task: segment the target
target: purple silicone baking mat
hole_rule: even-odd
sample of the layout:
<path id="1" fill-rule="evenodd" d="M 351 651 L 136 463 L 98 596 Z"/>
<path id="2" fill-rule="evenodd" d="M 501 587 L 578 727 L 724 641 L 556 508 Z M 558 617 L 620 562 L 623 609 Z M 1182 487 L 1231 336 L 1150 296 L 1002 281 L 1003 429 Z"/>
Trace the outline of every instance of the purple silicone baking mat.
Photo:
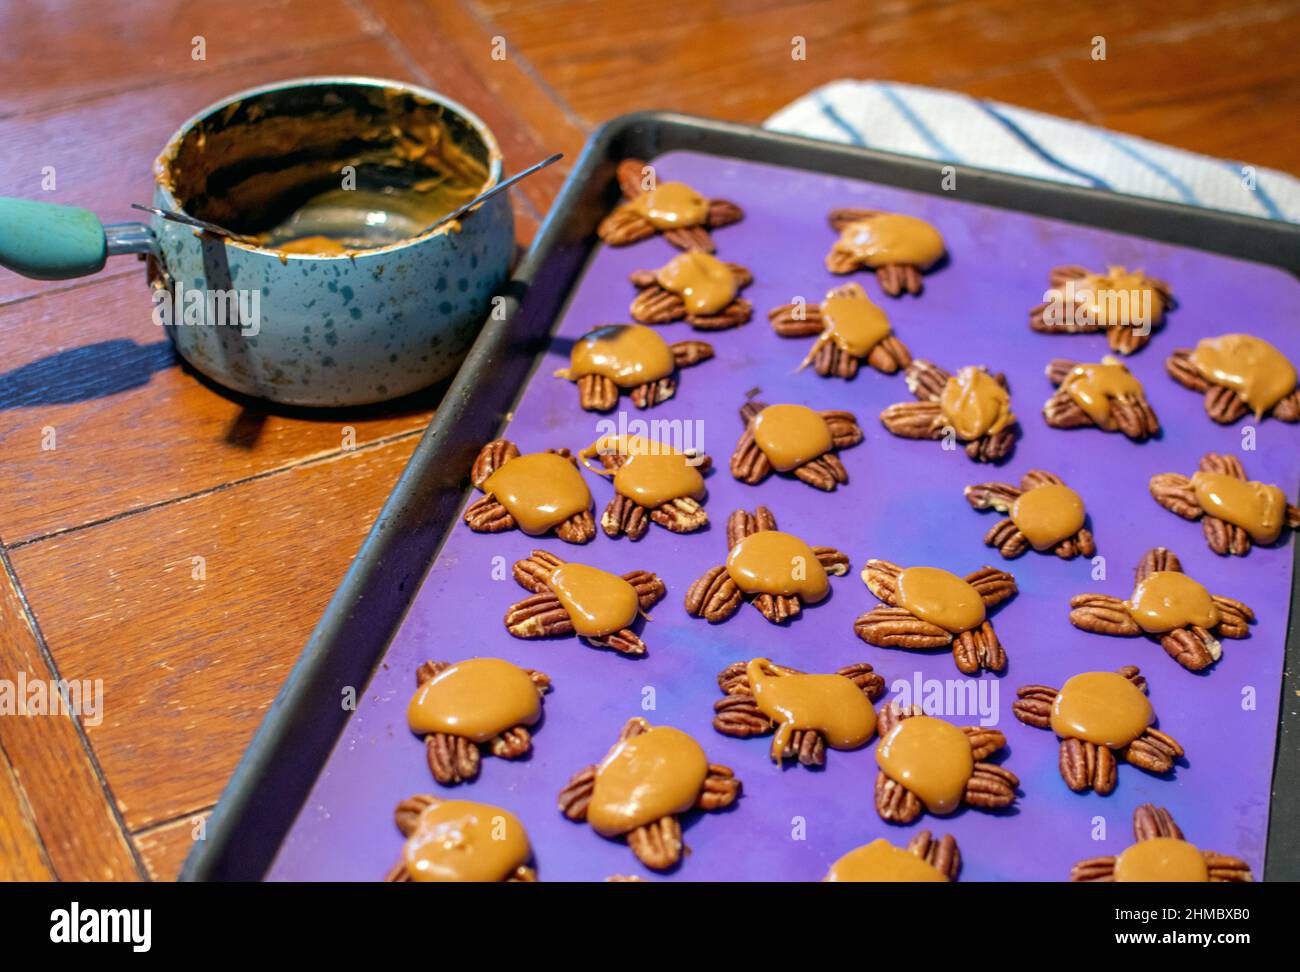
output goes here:
<path id="1" fill-rule="evenodd" d="M 1244 858 L 1262 875 L 1292 566 L 1291 539 L 1228 561 L 1209 552 L 1199 527 L 1157 507 L 1146 485 L 1156 471 L 1193 472 L 1204 451 L 1236 452 L 1253 479 L 1280 484 L 1291 497 L 1300 478 L 1300 428 L 1265 419 L 1248 442 L 1242 426 L 1220 427 L 1206 418 L 1200 397 L 1169 380 L 1162 363 L 1172 350 L 1218 332 L 1251 331 L 1300 361 L 1300 329 L 1293 327 L 1296 281 L 1277 269 L 1042 218 L 827 175 L 680 151 L 655 160 L 659 178 L 681 180 L 744 207 L 745 221 L 716 232 L 719 256 L 752 268 L 754 319 L 742 328 L 703 335 L 680 323 L 661 328 L 665 339 L 705 338 L 715 344 L 716 359 L 681 373 L 677 397 L 645 413 L 621 400 L 628 421 L 653 418 L 696 432 L 716 462 L 708 480 L 710 529 L 681 537 L 653 525 L 640 543 L 599 536 L 585 547 L 509 533 L 479 536 L 458 521 L 278 854 L 270 879 L 378 880 L 398 858 L 402 841 L 391 820 L 394 805 L 424 791 L 504 806 L 525 822 L 541 880 L 600 880 L 617 873 L 650 876 L 627 848 L 559 815 L 555 796 L 574 771 L 603 757 L 625 720 L 637 715 L 687 731 L 743 781 L 744 795 L 730 811 L 686 817 L 688 854 L 669 880 L 816 880 L 844 852 L 882 836 L 900 845 L 921 828 L 957 836 L 966 880 L 1063 880 L 1078 859 L 1119 852 L 1131 842 L 1132 809 L 1145 801 L 1168 806 L 1193 843 Z M 899 827 L 881 822 L 872 803 L 875 741 L 854 752 L 829 752 L 822 771 L 770 762 L 767 738 L 736 740 L 711 729 L 716 673 L 731 661 L 760 656 L 816 673 L 867 660 L 891 685 L 887 699 L 964 684 L 948 653 L 872 648 L 853 635 L 853 619 L 877 603 L 858 576 L 869 557 L 967 572 L 988 563 L 1014 572 L 1020 593 L 991 615 L 1010 660 L 1004 676 L 978 678 L 975 711 L 944 713 L 956 724 L 995 724 L 1009 739 L 997 760 L 1020 776 L 1022 796 L 1008 812 L 968 810 Z M 800 295 L 814 302 L 839 282 L 822 264 L 833 237 L 824 214 L 837 205 L 917 214 L 941 229 L 952 257 L 926 279 L 922 297 L 890 300 L 867 273 L 853 276 L 884 306 L 913 355 L 952 368 L 978 362 L 1006 373 L 1023 433 L 1010 460 L 999 468 L 974 464 L 961 451 L 889 436 L 876 418 L 886 404 L 911 399 L 902 378 L 865 369 L 851 383 L 794 370 L 811 342 L 778 338 L 765 312 Z M 1104 335 L 1046 336 L 1028 330 L 1027 309 L 1041 300 L 1050 266 L 1134 264 L 1169 282 L 1180 304 L 1147 348 L 1128 361 L 1165 427 L 1163 438 L 1137 446 L 1118 434 L 1048 429 L 1039 411 L 1052 390 L 1043 373 L 1049 358 L 1099 359 L 1107 350 Z M 435 784 L 404 717 L 419 662 L 491 655 L 549 672 L 553 680 L 531 757 L 516 763 L 487 757 L 475 783 L 444 789 Z M 1166 778 L 1123 765 L 1111 796 L 1071 794 L 1058 775 L 1056 737 L 1018 723 L 1010 711 L 1017 687 L 1132 663 L 1147 675 L 1159 726 L 1182 742 L 1188 757 Z M 1091 590 L 1127 597 L 1141 553 L 1164 544 L 1212 591 L 1248 602 L 1259 615 L 1248 640 L 1224 642 L 1223 659 L 1204 675 L 1186 672 L 1148 639 L 1108 638 L 1076 630 L 1067 621 L 1069 597 Z M 523 642 L 507 635 L 501 620 L 507 606 L 527 595 L 509 576 L 509 565 L 536 548 L 618 572 L 642 567 L 661 574 L 669 590 L 642 631 L 650 652 L 640 660 L 592 649 L 573 638 Z M 690 581 L 726 557 L 724 522 L 731 511 L 761 504 L 774 511 L 781 529 L 849 553 L 852 572 L 831 580 L 832 596 L 786 626 L 772 626 L 748 605 L 721 626 L 688 617 L 681 602 Z M 663 265 L 676 251 L 657 237 L 627 248 L 598 247 L 504 434 L 527 452 L 562 446 L 577 451 L 598 437 L 602 416 L 579 410 L 575 386 L 550 376 L 567 362 L 569 342 L 598 324 L 628 320 L 629 271 Z M 731 479 L 726 461 L 741 430 L 737 409 L 754 387 L 762 400 L 853 410 L 866 432 L 863 444 L 840 453 L 852 481 L 831 495 L 777 476 L 754 488 Z M 995 515 L 973 512 L 961 494 L 965 484 L 991 480 L 1016 481 L 1030 467 L 1055 471 L 1084 497 L 1107 577 L 1094 581 L 1092 564 L 1031 553 L 1008 563 L 980 541 Z M 585 472 L 599 513 L 611 495 L 610 483 Z"/>

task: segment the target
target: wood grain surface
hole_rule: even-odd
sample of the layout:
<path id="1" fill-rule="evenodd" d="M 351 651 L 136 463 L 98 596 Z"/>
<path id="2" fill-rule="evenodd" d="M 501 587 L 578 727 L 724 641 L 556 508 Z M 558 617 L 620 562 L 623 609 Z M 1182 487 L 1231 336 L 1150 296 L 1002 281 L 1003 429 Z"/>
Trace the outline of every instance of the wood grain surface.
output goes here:
<path id="1" fill-rule="evenodd" d="M 45 285 L 0 272 L 0 679 L 104 679 L 103 721 L 56 716 L 0 716 L 0 879 L 169 879 L 175 876 L 224 784 L 437 405 L 437 390 L 391 406 L 326 414 L 267 406 L 216 389 L 180 364 L 153 323 L 139 265 L 119 258 L 95 279 Z M 149 198 L 152 161 L 172 130 L 208 103 L 251 85 L 307 74 L 375 74 L 437 87 L 481 116 L 496 131 L 510 172 L 558 149 L 570 157 L 513 194 L 520 245 L 533 236 L 590 129 L 614 115 L 646 108 L 669 108 L 755 123 L 816 85 L 840 78 L 870 77 L 946 87 L 1112 127 L 1189 148 L 1294 171 L 1300 101 L 1300 8 L 1288 0 L 1153 0 L 1026 4 L 1019 0 L 748 0 L 663 0 L 656 4 L 584 0 L 231 0 L 216 6 L 165 0 L 107 4 L 94 0 L 0 1 L 0 57 L 8 79 L 0 95 L 0 193 L 91 207 L 109 221 L 131 219 L 130 203 Z M 1107 61 L 1088 57 L 1095 36 L 1107 38 Z M 790 57 L 796 36 L 806 43 L 806 60 Z"/>

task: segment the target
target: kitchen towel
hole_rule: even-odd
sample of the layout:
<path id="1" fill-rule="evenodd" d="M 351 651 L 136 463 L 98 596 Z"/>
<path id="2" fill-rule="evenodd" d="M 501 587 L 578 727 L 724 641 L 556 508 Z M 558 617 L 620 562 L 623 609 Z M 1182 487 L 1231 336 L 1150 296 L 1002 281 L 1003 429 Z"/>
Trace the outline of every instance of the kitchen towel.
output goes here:
<path id="1" fill-rule="evenodd" d="M 948 162 L 958 166 L 964 164 L 1026 176 L 1278 220 L 1300 223 L 1300 181 L 1283 172 L 1189 152 L 1083 123 L 949 91 L 892 82 L 840 80 L 817 89 L 775 113 L 764 125 L 774 130 Z"/>

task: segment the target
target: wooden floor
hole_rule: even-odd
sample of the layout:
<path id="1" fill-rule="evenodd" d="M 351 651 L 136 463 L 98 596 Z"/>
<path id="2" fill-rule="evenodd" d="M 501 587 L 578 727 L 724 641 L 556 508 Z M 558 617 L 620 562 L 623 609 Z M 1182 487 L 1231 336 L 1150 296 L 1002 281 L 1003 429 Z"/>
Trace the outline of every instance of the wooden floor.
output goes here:
<path id="1" fill-rule="evenodd" d="M 312 415 L 237 401 L 180 367 L 151 315 L 139 266 L 121 259 L 96 278 L 51 286 L 0 273 L 0 680 L 104 679 L 106 711 L 96 725 L 59 718 L 0 716 L 0 878 L 128 879 L 172 877 L 437 405 L 430 399 L 363 413 Z M 370 74 L 412 80 L 443 90 L 481 115 L 501 139 L 510 171 L 555 149 L 576 152 L 592 125 L 635 108 L 672 108 L 755 123 L 813 86 L 841 77 L 874 77 L 941 86 L 1085 120 L 1205 152 L 1294 171 L 1300 151 L 1300 4 L 1230 0 L 1083 0 L 1061 5 L 1006 1 L 661 0 L 656 4 L 561 0 L 226 0 L 222 3 L 0 0 L 0 193 L 88 206 L 112 221 L 131 219 L 130 203 L 150 197 L 150 161 L 174 128 L 203 105 L 252 84 L 307 74 Z M 531 237 L 563 178 L 563 165 L 527 183 L 515 199 L 521 245 Z M 1108 42 L 1105 62 L 1088 57 L 1097 34 Z M 795 36 L 806 38 L 807 60 L 789 56 Z M 192 57 L 194 37 L 204 37 L 206 59 Z M 347 426 L 356 429 L 356 448 L 343 448 Z M 52 166 L 57 188 L 41 189 Z"/>

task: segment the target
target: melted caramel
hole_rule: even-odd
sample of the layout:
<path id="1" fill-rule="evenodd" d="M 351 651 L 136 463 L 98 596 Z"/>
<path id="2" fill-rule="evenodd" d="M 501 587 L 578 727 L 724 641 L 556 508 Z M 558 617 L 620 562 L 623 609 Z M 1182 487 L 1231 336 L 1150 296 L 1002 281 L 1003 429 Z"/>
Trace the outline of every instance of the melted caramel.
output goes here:
<path id="1" fill-rule="evenodd" d="M 965 580 L 945 570 L 929 567 L 913 567 L 902 570 L 896 582 L 896 598 L 898 605 L 916 617 L 956 634 L 979 627 L 985 619 L 985 605 L 977 590 Z"/>
<path id="2" fill-rule="evenodd" d="M 659 230 L 689 227 L 705 224 L 708 216 L 709 200 L 686 184 L 678 182 L 666 182 L 632 200 L 629 204 L 630 208 L 644 217 Z"/>
<path id="3" fill-rule="evenodd" d="M 758 709 L 777 725 L 771 751 L 772 759 L 780 761 L 792 734 L 798 730 L 815 730 L 823 735 L 828 746 L 835 749 L 852 749 L 865 743 L 875 731 L 876 715 L 869 700 L 851 680 L 839 674 L 815 675 L 795 673 L 760 658 L 748 662 L 747 675 Z"/>
<path id="4" fill-rule="evenodd" d="M 498 807 L 464 800 L 443 800 L 434 802 L 420 814 L 416 830 L 406 841 L 403 854 L 406 869 L 415 882 L 503 882 L 530 859 L 531 848 L 523 825 L 514 815 Z"/>
<path id="5" fill-rule="evenodd" d="M 728 574 L 745 594 L 795 595 L 804 603 L 815 603 L 823 599 L 829 591 L 827 574 L 811 547 L 798 538 L 779 531 L 759 531 L 742 540 L 731 550 L 726 563 Z"/>
<path id="6" fill-rule="evenodd" d="M 540 695 L 527 672 L 508 662 L 493 658 L 476 658 L 454 664 L 420 686 L 409 704 L 408 719 L 411 730 L 420 734 L 445 733 L 483 742 L 515 726 L 528 726 L 536 723 L 541 715 Z"/>
<path id="7" fill-rule="evenodd" d="M 1194 625 L 1207 629 L 1213 628 L 1220 621 L 1220 613 L 1209 593 L 1201 584 L 1180 572 L 1157 571 L 1151 574 L 1137 586 L 1131 599 L 1127 604 L 1130 615 L 1144 631 L 1154 634 L 1163 634 L 1188 625 Z"/>
<path id="8" fill-rule="evenodd" d="M 943 239 L 936 228 L 921 219 L 899 214 L 881 213 L 845 226 L 835 248 L 853 258 L 866 267 L 874 268 L 896 264 L 911 265 L 923 270 L 929 269 L 943 257 L 945 250 Z"/>
<path id="9" fill-rule="evenodd" d="M 1054 548 L 1062 541 L 1074 535 L 1083 527 L 1085 519 L 1084 505 L 1078 494 L 1064 485 L 1048 484 L 1031 489 L 1021 494 L 1011 507 L 1010 517 L 1017 528 L 1028 540 L 1035 550 L 1042 551 Z"/>
<path id="10" fill-rule="evenodd" d="M 1206 513 L 1244 529 L 1257 544 L 1267 545 L 1273 543 L 1280 534 L 1285 521 L 1286 497 L 1278 487 L 1254 481 L 1246 481 L 1224 474 L 1199 471 L 1192 476 L 1192 484 L 1198 503 Z"/>
<path id="11" fill-rule="evenodd" d="M 689 251 L 676 257 L 656 273 L 656 280 L 663 289 L 680 296 L 691 314 L 714 314 L 730 304 L 737 292 L 737 283 L 734 273 L 727 265 L 710 254 L 699 251 Z"/>
<path id="12" fill-rule="evenodd" d="M 1077 365 L 1060 385 L 1069 396 L 1098 428 L 1112 432 L 1117 426 L 1112 414 L 1112 399 L 1122 396 L 1140 401 L 1144 401 L 1144 391 L 1140 383 L 1122 363 L 1110 356 L 1105 356 L 1100 364 Z"/>
<path id="13" fill-rule="evenodd" d="M 618 743 L 598 767 L 587 815 L 588 821 L 597 833 L 609 837 L 623 834 L 668 815 L 684 812 L 695 804 L 708 771 L 707 759 L 701 747 L 691 736 L 671 727 L 656 727 Z"/>
<path id="14" fill-rule="evenodd" d="M 612 474 L 615 491 L 644 507 L 654 509 L 678 498 L 701 499 L 705 493 L 705 483 L 698 469 L 699 459 L 687 456 L 659 442 L 635 435 L 606 435 L 579 454 L 588 468 L 600 475 L 609 475 L 610 471 L 593 467 L 585 460 L 598 455 L 614 453 L 624 457 L 624 462 Z"/>
<path id="15" fill-rule="evenodd" d="M 977 439 L 983 435 L 997 433 L 1013 421 L 1008 394 L 1005 388 L 984 370 L 973 366 L 967 366 L 949 379 L 941 393 L 939 404 L 944 421 L 955 430 L 959 438 L 965 441 Z"/>
<path id="16" fill-rule="evenodd" d="M 672 351 L 661 337 L 649 327 L 636 324 L 619 324 L 596 328 L 573 345 L 570 367 L 556 372 L 556 376 L 576 381 L 586 375 L 599 375 L 608 378 L 621 388 L 630 388 L 658 380 L 672 374 L 675 368 Z"/>
<path id="17" fill-rule="evenodd" d="M 1150 324 L 1161 319 L 1165 311 L 1165 303 L 1160 291 L 1152 286 L 1143 271 L 1130 271 L 1121 266 L 1110 266 L 1106 274 L 1090 274 L 1075 282 L 1074 287 L 1077 302 L 1085 308 L 1090 320 L 1096 324 L 1126 326 L 1140 321 Z"/>
<path id="18" fill-rule="evenodd" d="M 756 444 L 777 471 L 787 471 L 829 452 L 833 445 L 830 432 L 824 419 L 818 412 L 801 405 L 782 404 L 765 407 L 754 420 L 753 431 Z"/>
<path id="19" fill-rule="evenodd" d="M 848 354 L 858 357 L 865 357 L 885 338 L 891 334 L 890 323 L 884 311 L 870 300 L 864 292 L 853 296 L 841 295 L 828 297 L 821 305 L 821 314 L 825 327 L 824 334 Z"/>
<path id="20" fill-rule="evenodd" d="M 923 803 L 929 812 L 938 815 L 950 814 L 962 804 L 966 786 L 974 770 L 973 752 L 967 736 L 961 729 L 945 721 L 927 716 L 915 716 L 902 720 L 881 740 L 876 753 L 877 763 L 886 776 L 903 786 Z"/>
<path id="21" fill-rule="evenodd" d="M 348 252 L 348 247 L 340 241 L 333 238 L 321 235 L 312 235 L 295 239 L 282 243 L 274 244 L 274 248 L 284 253 L 322 255 L 341 255 Z"/>
<path id="22" fill-rule="evenodd" d="M 1147 696 L 1130 680 L 1114 672 L 1086 672 L 1071 677 L 1058 693 L 1052 708 L 1051 727 L 1059 737 L 1077 739 L 1114 749 L 1123 748 L 1139 737 L 1152 722 L 1153 711 Z"/>
<path id="23" fill-rule="evenodd" d="M 1191 363 L 1203 378 L 1213 383 L 1236 391 L 1258 418 L 1296 388 L 1296 369 L 1275 346 L 1259 338 L 1244 334 L 1229 334 L 1214 338 L 1206 338 L 1199 342 L 1190 357 Z"/>
<path id="24" fill-rule="evenodd" d="M 586 484 L 570 460 L 552 453 L 536 453 L 519 456 L 506 462 L 483 483 L 483 490 L 497 499 L 511 515 L 521 530 L 531 535 L 542 534 L 575 515 L 589 509 L 591 497 Z"/>
<path id="25" fill-rule="evenodd" d="M 1201 851 L 1187 841 L 1168 837 L 1156 837 L 1133 844 L 1115 859 L 1114 882 L 1204 883 L 1209 881 L 1208 865 Z"/>
<path id="26" fill-rule="evenodd" d="M 946 882 L 947 877 L 921 857 L 907 850 L 898 848 L 882 838 L 850 851 L 833 863 L 824 880 L 828 882 L 886 882 L 899 883 Z"/>
<path id="27" fill-rule="evenodd" d="M 547 581 L 547 585 L 559 600 L 569 616 L 577 634 L 589 637 L 601 637 L 627 628 L 635 619 L 639 611 L 639 602 L 635 588 L 628 581 L 617 575 L 582 564 L 566 563 L 554 570 Z"/>

